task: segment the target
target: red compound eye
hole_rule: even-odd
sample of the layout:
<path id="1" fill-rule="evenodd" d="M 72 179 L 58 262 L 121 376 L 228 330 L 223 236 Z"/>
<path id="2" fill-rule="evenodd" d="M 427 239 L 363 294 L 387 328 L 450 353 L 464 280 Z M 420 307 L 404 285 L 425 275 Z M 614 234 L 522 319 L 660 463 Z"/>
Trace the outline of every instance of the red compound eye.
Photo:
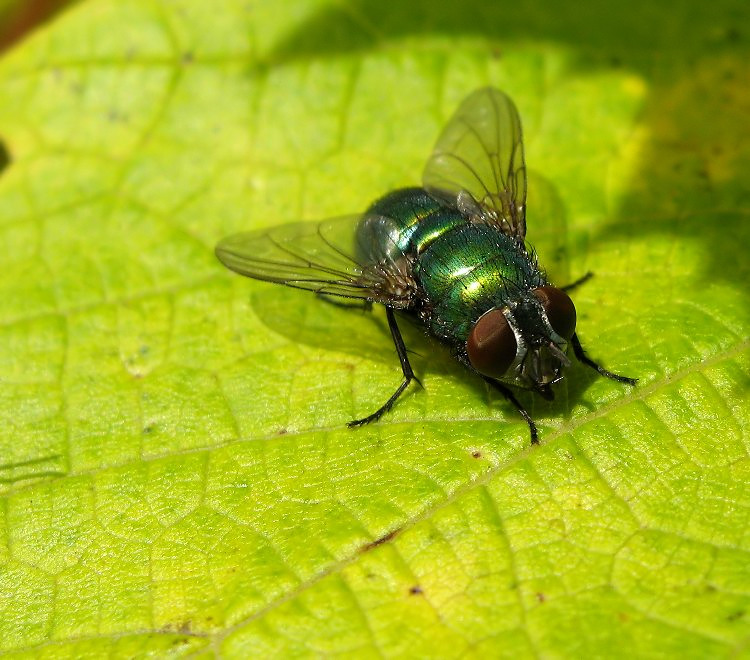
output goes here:
<path id="1" fill-rule="evenodd" d="M 550 324 L 557 334 L 567 340 L 571 338 L 575 330 L 576 324 L 576 312 L 574 304 L 568 295 L 561 289 L 551 286 L 545 286 L 534 289 L 533 293 L 541 303 L 546 313 Z"/>
<path id="2" fill-rule="evenodd" d="M 493 309 L 483 315 L 476 323 L 470 331 L 466 344 L 467 352 L 471 365 L 480 373 L 486 376 L 497 378 L 505 374 L 515 358 L 517 350 L 517 345 L 514 333 L 502 311 L 498 309 Z"/>

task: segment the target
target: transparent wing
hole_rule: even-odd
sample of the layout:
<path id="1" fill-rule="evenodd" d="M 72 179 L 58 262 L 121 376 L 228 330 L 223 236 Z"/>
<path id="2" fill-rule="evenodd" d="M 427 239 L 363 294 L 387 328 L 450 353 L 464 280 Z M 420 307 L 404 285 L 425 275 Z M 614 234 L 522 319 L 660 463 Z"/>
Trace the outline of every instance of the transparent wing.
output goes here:
<path id="1" fill-rule="evenodd" d="M 431 193 L 458 205 L 463 210 L 471 213 L 473 207 L 478 220 L 496 224 L 507 234 L 524 240 L 526 232 L 525 212 L 526 190 L 526 175 L 520 118 L 512 100 L 501 91 L 488 87 L 477 90 L 466 98 L 443 130 L 423 173 L 423 185 Z M 478 206 L 465 198 L 467 192 Z"/>
<path id="2" fill-rule="evenodd" d="M 216 246 L 216 255 L 223 264 L 235 272 L 256 279 L 277 283 L 326 295 L 369 300 L 404 309 L 411 304 L 416 287 L 411 275 L 411 263 L 394 243 L 382 246 L 377 259 L 371 256 L 374 252 L 372 243 L 377 237 L 361 231 L 361 227 L 371 225 L 386 226 L 393 221 L 379 216 L 354 215 L 318 222 L 298 222 L 267 229 L 233 235 L 223 239 Z M 379 239 L 389 240 L 387 234 Z"/>

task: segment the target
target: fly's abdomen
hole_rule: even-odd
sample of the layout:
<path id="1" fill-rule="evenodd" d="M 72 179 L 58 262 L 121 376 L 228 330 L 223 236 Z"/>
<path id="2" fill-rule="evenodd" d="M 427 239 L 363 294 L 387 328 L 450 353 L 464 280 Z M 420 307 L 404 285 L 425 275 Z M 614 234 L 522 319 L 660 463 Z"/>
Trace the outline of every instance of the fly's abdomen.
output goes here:
<path id="1" fill-rule="evenodd" d="M 424 290 L 426 298 L 425 317 L 432 333 L 439 337 L 464 341 L 477 318 L 493 307 L 504 305 L 518 297 L 519 291 L 542 285 L 545 279 L 526 252 L 520 249 L 518 243 L 497 228 L 482 224 L 464 224 L 434 239 L 419 257 L 414 268 L 414 274 Z"/>

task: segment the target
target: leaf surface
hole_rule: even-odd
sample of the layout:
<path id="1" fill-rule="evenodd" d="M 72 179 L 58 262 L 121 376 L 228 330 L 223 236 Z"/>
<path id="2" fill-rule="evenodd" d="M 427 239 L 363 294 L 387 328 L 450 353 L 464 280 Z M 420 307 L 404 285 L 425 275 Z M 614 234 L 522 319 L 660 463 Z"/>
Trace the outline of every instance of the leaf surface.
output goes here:
<path id="1" fill-rule="evenodd" d="M 76 5 L 0 58 L 0 139 L 7 154 L 0 176 L 0 650 L 35 657 L 215 654 L 226 657 L 318 655 L 480 657 L 726 656 L 744 653 L 750 631 L 750 445 L 748 279 L 750 153 L 747 7 L 739 2 L 689 3 L 683 14 L 639 0 L 615 8 L 584 0 L 562 16 L 556 4 L 527 5 L 354 2 L 101 2 Z M 592 269 L 596 276 L 575 294 L 581 339 L 591 355 L 610 369 L 641 378 L 633 390 L 574 366 L 551 403 L 521 396 L 540 426 L 541 447 L 528 447 L 528 430 L 517 414 L 412 327 L 404 330 L 424 391 L 415 386 L 379 424 L 351 431 L 344 424 L 377 408 L 401 380 L 383 316 L 336 308 L 303 293 L 230 275 L 212 256 L 216 240 L 233 232 L 360 211 L 390 188 L 416 184 L 439 130 L 466 93 L 489 83 L 511 94 L 524 122 L 529 170 L 528 235 L 554 280 L 562 284 Z"/>

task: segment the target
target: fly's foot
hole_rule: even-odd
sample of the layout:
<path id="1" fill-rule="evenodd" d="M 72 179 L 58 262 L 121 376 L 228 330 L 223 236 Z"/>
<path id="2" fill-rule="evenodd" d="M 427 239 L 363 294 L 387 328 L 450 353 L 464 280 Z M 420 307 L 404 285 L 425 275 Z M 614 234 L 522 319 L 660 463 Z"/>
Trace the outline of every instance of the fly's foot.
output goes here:
<path id="1" fill-rule="evenodd" d="M 633 386 L 637 384 L 638 379 L 624 376 L 611 372 L 604 368 L 587 356 L 575 332 L 572 336 L 572 345 L 576 358 L 582 363 L 598 372 L 602 376 L 618 382 Z"/>
<path id="2" fill-rule="evenodd" d="M 589 280 L 593 277 L 593 272 L 589 271 L 583 275 L 583 276 L 572 282 L 564 286 L 560 287 L 560 289 L 567 292 L 572 290 L 578 287 L 583 284 Z"/>
<path id="3" fill-rule="evenodd" d="M 382 415 L 384 411 L 378 411 L 364 418 L 352 420 L 347 423 L 347 427 L 353 428 L 366 425 L 370 423 L 378 420 Z"/>

